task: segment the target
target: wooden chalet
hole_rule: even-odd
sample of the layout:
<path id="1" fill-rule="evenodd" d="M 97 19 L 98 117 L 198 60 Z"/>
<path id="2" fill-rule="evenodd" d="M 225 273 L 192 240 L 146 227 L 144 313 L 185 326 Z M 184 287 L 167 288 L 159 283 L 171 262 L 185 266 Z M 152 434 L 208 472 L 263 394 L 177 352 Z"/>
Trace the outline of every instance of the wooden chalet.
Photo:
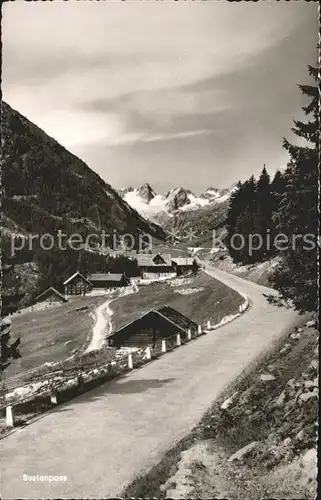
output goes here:
<path id="1" fill-rule="evenodd" d="M 51 287 L 46 290 L 37 296 L 34 301 L 34 307 L 37 308 L 43 308 L 48 307 L 54 305 L 58 305 L 67 302 L 67 298 L 53 287 Z"/>
<path id="2" fill-rule="evenodd" d="M 108 289 L 127 286 L 129 285 L 129 280 L 124 273 L 96 273 L 88 276 L 87 280 L 88 279 L 94 289 Z"/>
<path id="3" fill-rule="evenodd" d="M 93 287 L 90 281 L 78 271 L 71 276 L 63 283 L 64 287 L 65 295 L 66 297 L 72 295 L 85 295 L 92 290 Z"/>
<path id="4" fill-rule="evenodd" d="M 179 276 L 188 272 L 190 272 L 196 269 L 197 264 L 195 259 L 191 257 L 179 257 L 175 258 L 172 258 L 172 264 L 176 272 L 177 276 Z"/>
<path id="5" fill-rule="evenodd" d="M 158 309 L 153 309 L 143 314 L 136 319 L 126 324 L 117 330 L 112 334 L 107 339 L 110 346 L 118 348 L 125 346 L 128 347 L 139 347 L 154 346 L 157 341 L 171 336 L 180 333 L 183 340 L 187 334 L 188 328 L 195 332 L 197 329 L 197 324 L 178 311 L 168 306 L 165 306 Z"/>
<path id="6" fill-rule="evenodd" d="M 144 279 L 151 280 L 173 276 L 175 275 L 175 271 L 172 263 L 170 254 L 137 254 L 137 261 L 140 272 L 140 276 Z"/>

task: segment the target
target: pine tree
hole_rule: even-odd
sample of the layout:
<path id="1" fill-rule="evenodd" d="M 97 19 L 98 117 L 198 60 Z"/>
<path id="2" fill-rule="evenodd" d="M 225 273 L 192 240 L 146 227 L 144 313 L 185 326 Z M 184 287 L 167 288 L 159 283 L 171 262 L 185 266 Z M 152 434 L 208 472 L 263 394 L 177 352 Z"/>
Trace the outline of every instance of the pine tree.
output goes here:
<path id="1" fill-rule="evenodd" d="M 273 207 L 271 191 L 270 177 L 264 164 L 264 167 L 257 183 L 257 207 L 255 228 L 257 233 L 261 236 L 263 242 L 261 247 L 254 252 L 255 263 L 261 261 L 269 257 L 271 253 L 268 249 L 267 244 L 267 239 L 268 231 L 271 231 L 272 223 L 272 215 Z"/>
<path id="2" fill-rule="evenodd" d="M 243 186 L 242 199 L 243 208 L 245 209 L 249 209 L 250 213 L 253 214 L 256 212 L 257 206 L 257 183 L 253 175 L 251 175 L 251 177 L 245 182 Z"/>
<path id="3" fill-rule="evenodd" d="M 318 107 L 319 92 L 317 86 L 305 85 L 298 86 L 302 93 L 310 98 L 310 103 L 303 109 L 309 118 L 308 122 L 294 121 L 293 132 L 299 137 L 306 140 L 306 145 L 291 144 L 288 140 L 284 139 L 284 147 L 289 152 L 290 158 L 284 177 L 285 185 L 285 192 L 280 196 L 279 206 L 275 214 L 278 232 L 286 235 L 290 242 L 287 249 L 279 252 L 282 259 L 273 280 L 274 286 L 280 293 L 282 299 L 290 300 L 299 312 L 316 311 L 317 307 L 317 258 L 318 254 L 317 237 L 319 232 L 318 211 L 318 165 L 319 143 L 319 120 Z M 318 81 L 318 69 L 309 67 L 309 73 Z M 314 246 L 305 242 L 308 234 L 310 242 L 314 238 Z M 293 244 L 292 243 L 294 234 L 298 236 Z M 299 240 L 298 235 L 303 235 Z"/>
<path id="4" fill-rule="evenodd" d="M 232 195 L 226 222 L 227 230 L 226 245 L 234 262 L 245 264 L 252 263 L 255 259 L 253 255 L 250 255 L 249 246 L 249 242 L 250 234 L 256 233 L 257 221 L 257 185 L 253 174 L 248 180 L 243 183 L 238 183 L 236 192 Z M 245 243 L 241 246 L 241 240 Z"/>
<path id="5" fill-rule="evenodd" d="M 233 246 L 231 244 L 232 238 L 236 231 L 236 223 L 242 211 L 242 206 L 241 201 L 242 199 L 243 185 L 241 181 L 239 181 L 234 192 L 232 194 L 230 198 L 229 206 L 225 223 L 227 231 L 225 240 L 224 241 L 234 262 L 236 262 L 238 252 L 234 250 Z"/>
<path id="6" fill-rule="evenodd" d="M 10 333 L 10 329 L 11 321 L 5 318 L 1 320 L 0 343 L 0 379 L 3 371 L 11 364 L 9 360 L 21 358 L 21 355 L 19 351 L 20 339 L 19 337 L 15 342 L 11 342 Z"/>
<path id="7" fill-rule="evenodd" d="M 272 196 L 273 210 L 274 211 L 276 211 L 279 205 L 281 198 L 282 195 L 285 191 L 286 182 L 285 181 L 285 175 L 280 172 L 280 170 L 277 170 L 272 181 L 270 191 Z"/>
<path id="8" fill-rule="evenodd" d="M 277 170 L 274 176 L 273 180 L 271 184 L 271 195 L 272 213 L 271 217 L 272 221 L 271 236 L 271 241 L 273 241 L 278 233 L 278 226 L 280 221 L 279 218 L 278 209 L 281 203 L 282 197 L 285 193 L 286 189 L 286 174 L 279 171 L 281 170 Z M 272 246 L 271 253 L 274 257 L 277 253 L 276 249 Z"/>

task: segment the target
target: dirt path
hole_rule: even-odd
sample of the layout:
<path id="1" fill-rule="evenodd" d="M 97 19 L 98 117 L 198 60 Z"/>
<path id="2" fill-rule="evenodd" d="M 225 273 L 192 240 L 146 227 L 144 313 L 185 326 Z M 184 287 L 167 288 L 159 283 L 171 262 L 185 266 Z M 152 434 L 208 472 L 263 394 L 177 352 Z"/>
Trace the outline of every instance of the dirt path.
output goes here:
<path id="1" fill-rule="evenodd" d="M 113 299 L 108 299 L 108 300 L 96 308 L 96 309 L 92 315 L 95 323 L 94 324 L 92 332 L 92 338 L 90 343 L 85 352 L 86 353 L 91 351 L 100 349 L 103 345 L 105 338 L 110 332 L 112 323 L 111 321 L 112 311 L 110 308 L 110 304 Z"/>
<path id="2" fill-rule="evenodd" d="M 5 499 L 62 498 L 102 498 L 118 496 L 122 489 L 140 473 L 144 473 L 160 460 L 168 449 L 189 433 L 220 394 L 252 361 L 301 319 L 294 311 L 269 305 L 262 293 L 270 293 L 269 289 L 215 269 L 206 268 L 211 275 L 248 296 L 251 302 L 250 309 L 234 321 L 194 341 L 123 377 L 111 381 L 59 407 L 32 424 L 8 436 L 1 441 L 1 494 Z M 24 481 L 24 473 L 31 476 L 42 475 L 67 476 L 66 481 Z"/>
<path id="3" fill-rule="evenodd" d="M 126 295 L 138 292 L 138 288 L 136 284 L 133 284 L 132 287 L 125 288 L 118 296 L 108 300 L 96 308 L 93 314 L 94 320 L 95 322 L 92 333 L 92 339 L 89 345 L 85 351 L 85 353 L 95 350 L 101 349 L 104 343 L 106 338 L 112 331 L 112 319 L 113 312 L 110 306 L 111 303 L 115 300 Z"/>

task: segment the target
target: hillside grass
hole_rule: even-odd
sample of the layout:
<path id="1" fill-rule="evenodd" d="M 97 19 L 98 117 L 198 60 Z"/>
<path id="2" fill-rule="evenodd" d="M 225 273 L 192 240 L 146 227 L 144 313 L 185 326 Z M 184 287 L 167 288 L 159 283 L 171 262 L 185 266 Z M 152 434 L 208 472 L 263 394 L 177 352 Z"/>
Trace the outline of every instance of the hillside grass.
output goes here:
<path id="1" fill-rule="evenodd" d="M 83 346 L 88 339 L 93 325 L 93 320 L 90 314 L 97 306 L 107 300 L 107 296 L 92 296 L 75 298 L 64 304 L 55 306 L 50 309 L 39 311 L 26 312 L 12 317 L 11 336 L 13 340 L 20 337 L 21 341 L 20 350 L 22 357 L 12 363 L 5 371 L 5 379 L 26 370 L 34 368 L 46 362 L 56 362 L 64 359 Z M 76 309 L 85 306 L 88 308 L 78 311 Z"/>
<path id="2" fill-rule="evenodd" d="M 183 278 L 175 279 L 174 282 L 160 282 L 140 287 L 139 292 L 135 294 L 123 297 L 116 301 L 112 304 L 113 316 L 112 315 L 113 326 L 113 330 L 117 330 L 129 322 L 135 319 L 145 312 L 155 308 L 159 308 L 165 305 L 169 305 L 199 324 L 209 320 L 216 325 L 225 316 L 237 312 L 239 305 L 243 302 L 243 298 L 236 292 L 207 274 L 200 271 L 196 277 Z M 187 294 L 182 294 L 178 292 L 190 291 L 194 289 L 195 293 Z"/>
<path id="3" fill-rule="evenodd" d="M 153 246 L 152 251 L 153 253 L 170 254 L 172 258 L 178 257 L 182 256 L 183 257 L 187 256 L 189 252 L 187 248 L 181 248 L 178 246 L 168 245 L 160 243 L 158 244 Z"/>

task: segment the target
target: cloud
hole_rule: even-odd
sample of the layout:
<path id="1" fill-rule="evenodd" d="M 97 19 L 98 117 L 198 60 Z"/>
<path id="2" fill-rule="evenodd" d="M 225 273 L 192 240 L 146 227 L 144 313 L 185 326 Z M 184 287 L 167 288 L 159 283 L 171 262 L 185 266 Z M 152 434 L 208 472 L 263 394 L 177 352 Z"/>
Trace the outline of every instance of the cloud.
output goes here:
<path id="1" fill-rule="evenodd" d="M 170 133 L 156 134 L 147 135 L 143 134 L 126 134 L 120 137 L 115 140 L 109 140 L 105 142 L 106 146 L 114 146 L 134 144 L 141 143 L 150 143 L 160 141 L 171 141 L 179 139 L 183 139 L 192 137 L 196 137 L 202 135 L 212 134 L 213 132 L 210 130 L 203 129 L 205 130 L 196 130 L 185 132 Z"/>
<path id="2" fill-rule="evenodd" d="M 146 180 L 157 184 L 163 170 L 169 187 L 184 177 L 187 186 L 214 184 L 224 185 L 259 170 L 264 162 L 275 169 L 287 160 L 281 145 L 282 136 L 289 132 L 294 117 L 298 116 L 303 101 L 295 84 L 307 80 L 305 64 L 315 62 L 317 40 L 317 6 L 306 2 L 277 2 L 268 0 L 260 3 L 236 2 L 9 2 L 3 8 L 3 97 L 13 106 L 86 161 L 108 181 L 118 186 L 134 178 L 138 184 Z"/>

